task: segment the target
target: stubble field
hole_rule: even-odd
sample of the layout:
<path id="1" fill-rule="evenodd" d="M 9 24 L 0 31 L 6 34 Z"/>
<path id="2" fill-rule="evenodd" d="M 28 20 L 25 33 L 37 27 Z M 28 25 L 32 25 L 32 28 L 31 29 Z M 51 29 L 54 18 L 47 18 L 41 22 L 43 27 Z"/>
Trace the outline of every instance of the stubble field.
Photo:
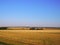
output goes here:
<path id="1" fill-rule="evenodd" d="M 60 30 L 0 30 L 0 45 L 60 45 Z"/>

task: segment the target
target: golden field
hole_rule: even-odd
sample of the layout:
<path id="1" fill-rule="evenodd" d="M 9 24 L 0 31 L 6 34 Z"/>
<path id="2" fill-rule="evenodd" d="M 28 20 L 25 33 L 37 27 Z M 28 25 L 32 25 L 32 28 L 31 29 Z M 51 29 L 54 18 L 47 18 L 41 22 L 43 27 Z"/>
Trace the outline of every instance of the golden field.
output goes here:
<path id="1" fill-rule="evenodd" d="M 60 30 L 0 30 L 0 45 L 60 45 Z"/>

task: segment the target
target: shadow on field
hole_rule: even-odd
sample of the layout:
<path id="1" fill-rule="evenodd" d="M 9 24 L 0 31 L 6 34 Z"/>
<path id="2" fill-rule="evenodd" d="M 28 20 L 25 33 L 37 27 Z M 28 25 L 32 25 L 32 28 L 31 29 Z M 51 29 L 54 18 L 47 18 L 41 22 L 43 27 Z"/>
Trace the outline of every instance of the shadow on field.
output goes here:
<path id="1" fill-rule="evenodd" d="M 0 45 L 11 45 L 3 42 L 0 42 Z"/>

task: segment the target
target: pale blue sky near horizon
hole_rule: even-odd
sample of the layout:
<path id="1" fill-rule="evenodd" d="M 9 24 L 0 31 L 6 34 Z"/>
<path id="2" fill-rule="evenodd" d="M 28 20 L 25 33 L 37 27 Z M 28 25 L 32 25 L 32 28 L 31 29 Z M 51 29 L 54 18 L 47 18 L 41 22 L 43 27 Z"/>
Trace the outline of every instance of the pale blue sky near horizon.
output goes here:
<path id="1" fill-rule="evenodd" d="M 0 0 L 0 26 L 35 26 L 48 27 L 60 27 L 60 0 Z"/>

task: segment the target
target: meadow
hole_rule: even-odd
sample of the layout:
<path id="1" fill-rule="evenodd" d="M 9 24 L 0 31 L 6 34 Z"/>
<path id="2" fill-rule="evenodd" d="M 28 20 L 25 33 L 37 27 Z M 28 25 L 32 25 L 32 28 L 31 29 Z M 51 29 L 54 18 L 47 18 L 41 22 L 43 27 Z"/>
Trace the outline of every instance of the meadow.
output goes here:
<path id="1" fill-rule="evenodd" d="M 0 45 L 60 45 L 60 30 L 0 30 Z"/>

